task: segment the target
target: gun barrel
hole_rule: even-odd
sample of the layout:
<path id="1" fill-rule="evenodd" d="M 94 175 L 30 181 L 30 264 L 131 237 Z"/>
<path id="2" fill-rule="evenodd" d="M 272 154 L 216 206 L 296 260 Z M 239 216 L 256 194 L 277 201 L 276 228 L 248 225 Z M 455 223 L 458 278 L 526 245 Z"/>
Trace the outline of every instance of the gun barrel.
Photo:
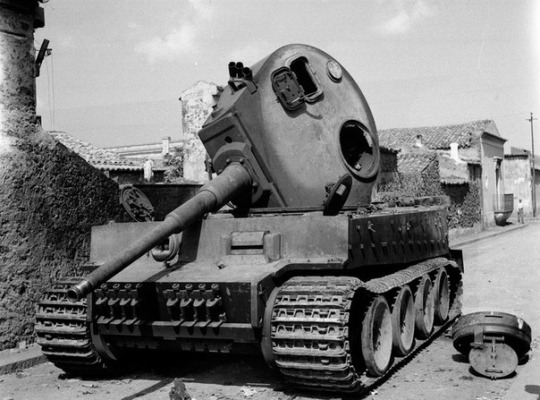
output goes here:
<path id="1" fill-rule="evenodd" d="M 232 163 L 217 177 L 208 183 L 192 198 L 168 214 L 164 221 L 147 234 L 132 244 L 122 252 L 108 260 L 101 266 L 88 275 L 79 283 L 68 290 L 67 295 L 70 300 L 77 301 L 85 297 L 95 288 L 125 268 L 172 234 L 180 232 L 207 213 L 218 209 L 240 194 L 251 188 L 252 178 L 247 169 L 238 163 Z"/>

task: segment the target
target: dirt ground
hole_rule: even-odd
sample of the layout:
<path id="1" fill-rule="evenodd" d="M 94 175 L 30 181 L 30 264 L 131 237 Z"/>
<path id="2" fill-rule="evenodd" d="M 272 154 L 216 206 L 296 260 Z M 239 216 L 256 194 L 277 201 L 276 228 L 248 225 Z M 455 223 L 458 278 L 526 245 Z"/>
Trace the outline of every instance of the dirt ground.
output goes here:
<path id="1" fill-rule="evenodd" d="M 279 375 L 267 368 L 262 357 L 214 356 L 186 356 L 172 355 L 167 364 L 141 360 L 120 376 L 104 380 L 83 380 L 65 375 L 50 363 L 43 364 L 12 374 L 0 376 L 0 400 L 46 399 L 167 399 L 176 378 L 181 379 L 193 400 L 235 400 L 239 399 L 262 400 L 298 400 L 358 398 L 378 400 L 417 400 L 426 399 L 449 400 L 457 399 L 472 400 L 501 400 L 520 372 L 529 367 L 530 361 L 518 366 L 516 373 L 505 379 L 489 380 L 474 373 L 467 360 L 454 349 L 448 330 L 380 385 L 362 396 L 341 396 L 298 391 L 283 381 Z M 532 326 L 534 339 L 532 357 L 539 357 L 540 312 L 536 310 L 540 301 L 540 291 L 536 286 L 540 261 L 540 249 L 536 244 L 540 236 L 540 223 L 532 223 L 524 228 L 463 247 L 466 269 L 464 284 L 463 313 L 484 310 L 493 310 L 510 312 L 525 319 Z"/>

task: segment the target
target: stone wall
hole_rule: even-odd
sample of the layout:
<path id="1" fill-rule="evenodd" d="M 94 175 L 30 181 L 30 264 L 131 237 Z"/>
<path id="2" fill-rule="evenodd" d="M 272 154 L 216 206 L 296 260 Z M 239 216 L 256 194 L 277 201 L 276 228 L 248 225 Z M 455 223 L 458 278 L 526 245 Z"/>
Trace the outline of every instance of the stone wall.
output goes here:
<path id="1" fill-rule="evenodd" d="M 54 279 L 76 270 L 87 258 L 89 250 L 90 226 L 126 218 L 118 202 L 119 189 L 117 185 L 76 155 L 44 133 L 36 126 L 35 103 L 33 32 L 38 1 L 26 1 L 0 0 L 0 66 L 0 320 L 0 349 L 12 347 L 22 340 L 32 341 L 35 309 L 38 300 Z"/>
<path id="2" fill-rule="evenodd" d="M 22 340 L 32 341 L 35 306 L 38 300 L 55 279 L 66 274 L 76 272 L 79 266 L 87 260 L 89 252 L 90 229 L 92 225 L 103 224 L 111 220 L 122 221 L 126 218 L 118 201 L 119 191 L 117 185 L 81 158 L 29 123 L 27 113 L 16 111 L 10 113 L 15 120 L 8 121 L 5 138 L 11 143 L 10 150 L 0 153 L 0 349 L 12 347 Z"/>

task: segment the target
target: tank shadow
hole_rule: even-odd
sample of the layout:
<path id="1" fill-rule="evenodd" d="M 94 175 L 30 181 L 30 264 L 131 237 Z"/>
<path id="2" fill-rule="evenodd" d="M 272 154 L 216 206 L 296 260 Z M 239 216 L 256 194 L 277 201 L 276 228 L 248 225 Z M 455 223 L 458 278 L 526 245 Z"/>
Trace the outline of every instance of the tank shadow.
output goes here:
<path id="1" fill-rule="evenodd" d="M 457 353 L 452 355 L 452 360 L 458 363 L 468 363 L 468 358 L 464 355 L 460 353 Z"/>
<path id="2" fill-rule="evenodd" d="M 477 377 L 486 379 L 490 380 L 492 379 L 481 374 L 474 370 L 475 369 L 471 366 L 469 369 L 469 373 L 474 376 Z M 516 370 L 515 372 L 514 370 L 513 372 L 506 376 L 501 378 L 497 378 L 496 380 L 506 380 L 513 379 L 517 374 Z"/>
<path id="3" fill-rule="evenodd" d="M 529 361 L 530 357 L 530 353 L 528 353 L 523 356 L 523 357 L 519 359 L 518 364 L 519 365 L 523 365 L 527 363 Z"/>
<path id="4" fill-rule="evenodd" d="M 528 393 L 538 395 L 537 399 L 540 400 L 540 386 L 538 385 L 525 385 L 525 391 Z"/>
<path id="5" fill-rule="evenodd" d="M 189 390 L 189 383 L 208 384 L 224 386 L 247 386 L 251 388 L 264 388 L 289 396 L 301 395 L 307 398 L 324 399 L 336 398 L 336 393 L 328 394 L 310 391 L 302 391 L 289 384 L 275 371 L 268 368 L 262 356 L 254 355 L 245 355 L 239 356 L 228 354 L 184 354 L 183 356 L 166 359 L 153 355 L 142 362 L 138 362 L 132 366 L 134 374 L 146 379 L 150 377 L 159 377 L 168 383 L 178 378 L 188 385 Z"/>
<path id="6" fill-rule="evenodd" d="M 85 381 L 102 382 L 118 380 L 148 380 L 157 382 L 136 393 L 131 393 L 121 400 L 131 400 L 155 392 L 172 383 L 175 379 L 179 379 L 186 384 L 188 391 L 190 383 L 224 386 L 245 386 L 255 389 L 259 388 L 274 391 L 276 397 L 280 395 L 291 396 L 301 396 L 307 399 L 333 399 L 340 398 L 338 393 L 302 390 L 290 384 L 280 376 L 278 372 L 268 368 L 262 356 L 254 355 L 245 355 L 239 356 L 228 354 L 178 354 L 164 353 L 160 355 L 142 352 L 134 354 L 127 359 L 116 370 L 101 376 L 84 377 L 65 374 L 60 374 L 59 379 L 79 378 Z M 342 399 L 364 399 L 362 394 L 348 395 L 344 393 Z"/>
<path id="7" fill-rule="evenodd" d="M 145 389 L 133 394 L 126 397 L 124 397 L 120 400 L 132 400 L 149 394 L 155 392 L 171 383 L 173 379 L 166 379 L 160 381 L 153 385 Z"/>

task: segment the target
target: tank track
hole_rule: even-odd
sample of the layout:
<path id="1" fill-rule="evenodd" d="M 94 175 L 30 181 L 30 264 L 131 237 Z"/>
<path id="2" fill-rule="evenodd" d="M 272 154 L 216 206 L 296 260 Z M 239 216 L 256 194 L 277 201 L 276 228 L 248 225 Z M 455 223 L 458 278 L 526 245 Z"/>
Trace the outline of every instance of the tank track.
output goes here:
<path id="1" fill-rule="evenodd" d="M 70 374 L 84 373 L 85 375 L 92 374 L 99 375 L 109 371 L 110 365 L 104 362 L 97 352 L 93 344 L 87 320 L 87 299 L 75 302 L 69 300 L 66 293 L 71 286 L 79 282 L 80 278 L 74 277 L 61 279 L 48 291 L 44 295 L 38 304 L 35 328 L 38 343 L 42 348 L 43 353 L 54 365 Z"/>
<path id="2" fill-rule="evenodd" d="M 380 382 L 414 355 L 422 345 L 447 326 L 460 314 L 461 275 L 456 264 L 452 266 L 453 273 L 449 275 L 451 292 L 450 301 L 451 307 L 448 321 L 435 329 L 428 339 L 423 341 L 417 340 L 415 348 L 407 356 L 398 359 L 385 375 L 375 378 L 368 376 L 363 365 L 356 360 L 361 359 L 359 337 L 363 315 L 375 297 L 382 294 L 388 299 L 392 298 L 402 285 L 409 284 L 413 285 L 425 274 L 434 273 L 440 267 L 454 263 L 444 258 L 436 258 L 413 266 L 388 276 L 365 282 L 353 277 L 294 277 L 283 284 L 278 290 L 272 311 L 271 330 L 271 340 L 275 366 L 288 380 L 296 385 L 311 389 L 345 392 L 355 392 L 362 391 Z"/>

